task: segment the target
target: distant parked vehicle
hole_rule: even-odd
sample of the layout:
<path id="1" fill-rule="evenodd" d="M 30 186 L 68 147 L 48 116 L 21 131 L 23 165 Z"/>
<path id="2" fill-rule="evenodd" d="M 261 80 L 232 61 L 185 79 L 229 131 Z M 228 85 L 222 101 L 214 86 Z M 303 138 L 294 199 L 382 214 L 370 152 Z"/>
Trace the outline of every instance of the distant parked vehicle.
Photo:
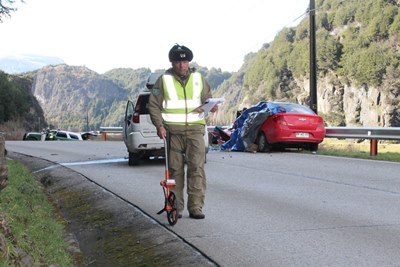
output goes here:
<path id="1" fill-rule="evenodd" d="M 51 132 L 46 135 L 46 139 L 50 140 L 51 141 L 62 141 L 77 140 L 82 141 L 83 139 L 81 134 L 79 133 L 72 132 L 59 130 L 55 130 L 53 131 L 49 131 Z"/>
<path id="2" fill-rule="evenodd" d="M 28 132 L 24 134 L 23 139 L 25 141 L 40 141 L 42 137 L 42 135 L 45 133 L 41 132 Z"/>
<path id="3" fill-rule="evenodd" d="M 259 130 L 258 137 L 258 151 L 269 151 L 272 147 L 283 148 L 302 148 L 317 152 L 319 143 L 323 141 L 325 134 L 324 120 L 308 107 L 298 104 L 282 102 L 267 102 L 271 110 L 277 110 L 277 112 L 271 115 L 264 121 Z"/>
<path id="4" fill-rule="evenodd" d="M 75 140 L 80 141 L 88 139 L 88 133 L 82 133 L 84 134 L 67 131 L 59 130 L 47 130 L 49 131 L 39 132 L 29 132 L 24 135 L 23 140 L 28 141 L 66 141 Z"/>
<path id="5" fill-rule="evenodd" d="M 128 162 L 129 166 L 138 165 L 141 159 L 147 159 L 150 157 L 164 156 L 164 149 L 163 140 L 158 137 L 156 127 L 152 124 L 148 109 L 148 103 L 150 95 L 150 91 L 145 91 L 140 93 L 135 104 L 132 101 L 128 100 L 126 108 L 124 125 L 123 130 L 123 138 L 129 154 Z"/>

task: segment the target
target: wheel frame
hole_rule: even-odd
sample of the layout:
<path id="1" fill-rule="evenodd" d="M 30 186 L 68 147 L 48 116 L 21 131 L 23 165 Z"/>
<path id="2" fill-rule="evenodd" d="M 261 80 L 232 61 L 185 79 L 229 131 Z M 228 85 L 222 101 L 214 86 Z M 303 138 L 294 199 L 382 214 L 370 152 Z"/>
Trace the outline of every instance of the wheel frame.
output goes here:
<path id="1" fill-rule="evenodd" d="M 167 210 L 167 219 L 170 225 L 172 226 L 176 224 L 178 220 L 178 203 L 175 194 L 172 192 L 170 192 L 168 197 L 167 200 L 168 203 L 167 204 L 169 208 L 169 210 Z"/>

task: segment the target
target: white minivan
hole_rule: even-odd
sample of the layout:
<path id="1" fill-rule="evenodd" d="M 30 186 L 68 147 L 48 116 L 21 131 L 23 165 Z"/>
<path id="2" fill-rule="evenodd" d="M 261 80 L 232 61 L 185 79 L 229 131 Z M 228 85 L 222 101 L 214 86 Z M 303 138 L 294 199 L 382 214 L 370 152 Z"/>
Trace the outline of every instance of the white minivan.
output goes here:
<path id="1" fill-rule="evenodd" d="M 135 103 L 129 100 L 128 100 L 125 113 L 125 117 L 123 129 L 123 138 L 129 154 L 129 158 L 128 162 L 129 166 L 138 165 L 140 161 L 154 157 L 160 157 L 165 156 L 163 140 L 158 137 L 156 128 L 153 124 L 150 117 L 148 109 L 148 104 L 151 90 L 155 82 L 162 73 L 152 73 L 148 79 L 146 86 L 149 90 L 145 90 L 140 93 Z M 206 125 L 204 139 L 205 137 L 206 152 L 208 152 L 208 147 L 209 143 L 208 138 L 207 126 Z"/>

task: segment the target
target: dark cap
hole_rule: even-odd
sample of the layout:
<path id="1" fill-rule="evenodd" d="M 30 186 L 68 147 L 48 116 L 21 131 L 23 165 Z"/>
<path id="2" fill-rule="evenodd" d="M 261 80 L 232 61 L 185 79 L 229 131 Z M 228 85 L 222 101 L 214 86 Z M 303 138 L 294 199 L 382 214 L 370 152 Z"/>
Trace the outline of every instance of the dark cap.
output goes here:
<path id="1" fill-rule="evenodd" d="M 193 59 L 193 55 L 192 51 L 188 48 L 184 46 L 177 44 L 170 49 L 169 54 L 169 58 L 170 62 L 177 61 L 190 61 Z"/>

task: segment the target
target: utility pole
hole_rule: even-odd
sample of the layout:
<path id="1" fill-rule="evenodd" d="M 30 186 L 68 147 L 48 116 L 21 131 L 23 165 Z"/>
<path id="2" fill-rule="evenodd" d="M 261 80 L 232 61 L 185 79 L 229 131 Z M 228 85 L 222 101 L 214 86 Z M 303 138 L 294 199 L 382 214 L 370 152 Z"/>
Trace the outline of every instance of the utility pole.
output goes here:
<path id="1" fill-rule="evenodd" d="M 86 131 L 89 132 L 90 131 L 89 126 L 88 109 L 86 113 Z"/>
<path id="2" fill-rule="evenodd" d="M 310 20 L 310 107 L 316 114 L 317 112 L 317 95 L 316 62 L 316 57 L 315 24 L 315 0 L 310 0 L 309 14 Z"/>

